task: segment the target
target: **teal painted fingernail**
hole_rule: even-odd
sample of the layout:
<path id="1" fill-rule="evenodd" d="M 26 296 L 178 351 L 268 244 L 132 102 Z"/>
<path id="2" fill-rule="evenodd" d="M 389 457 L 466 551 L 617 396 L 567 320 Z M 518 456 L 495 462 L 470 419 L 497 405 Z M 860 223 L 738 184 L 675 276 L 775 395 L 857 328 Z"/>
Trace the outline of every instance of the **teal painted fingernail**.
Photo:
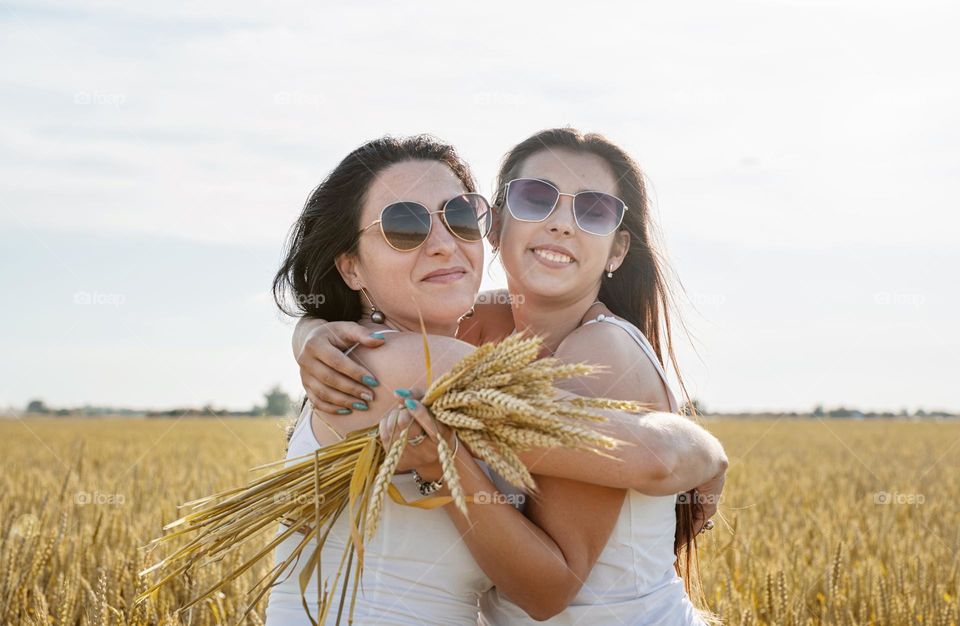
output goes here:
<path id="1" fill-rule="evenodd" d="M 394 393 L 398 396 L 405 398 L 409 398 L 411 396 L 411 392 L 407 389 L 403 388 L 399 388 L 394 390 Z"/>
<path id="2" fill-rule="evenodd" d="M 368 407 L 366 403 L 362 402 L 353 402 L 352 405 L 355 409 L 359 410 L 364 411 L 368 410 Z"/>
<path id="3" fill-rule="evenodd" d="M 385 339 L 385 335 L 382 331 L 377 331 L 370 334 L 371 337 L 377 339 L 383 340 Z"/>
<path id="4" fill-rule="evenodd" d="M 405 405 L 407 409 L 412 410 L 416 409 L 417 407 L 417 402 L 411 398 L 407 398 L 404 402 Z"/>
<path id="5" fill-rule="evenodd" d="M 342 415 L 346 415 L 352 413 L 351 409 L 344 408 L 341 408 L 337 409 L 336 413 Z"/>
<path id="6" fill-rule="evenodd" d="M 375 387 L 379 385 L 379 382 L 373 377 L 365 374 L 362 378 L 362 382 L 366 385 L 370 387 Z"/>

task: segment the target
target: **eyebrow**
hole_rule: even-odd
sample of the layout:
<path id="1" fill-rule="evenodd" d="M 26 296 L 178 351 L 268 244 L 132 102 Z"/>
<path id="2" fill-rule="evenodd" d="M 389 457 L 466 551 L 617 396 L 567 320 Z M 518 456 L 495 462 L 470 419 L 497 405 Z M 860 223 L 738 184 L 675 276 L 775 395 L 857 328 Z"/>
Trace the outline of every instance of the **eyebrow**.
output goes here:
<path id="1" fill-rule="evenodd" d="M 535 178 L 540 181 L 548 183 L 552 185 L 563 193 L 559 185 L 548 179 L 544 178 Z M 579 193 L 586 191 L 597 191 L 595 190 L 581 187 L 577 192 L 574 192 L 574 194 Z"/>

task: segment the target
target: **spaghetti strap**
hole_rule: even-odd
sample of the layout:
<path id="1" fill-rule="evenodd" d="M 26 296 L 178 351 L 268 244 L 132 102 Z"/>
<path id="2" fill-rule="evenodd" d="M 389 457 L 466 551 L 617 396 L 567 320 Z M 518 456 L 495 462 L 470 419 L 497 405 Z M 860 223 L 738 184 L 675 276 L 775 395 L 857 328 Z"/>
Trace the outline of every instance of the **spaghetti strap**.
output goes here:
<path id="1" fill-rule="evenodd" d="M 601 322 L 605 322 L 610 323 L 623 329 L 631 336 L 644 352 L 656 369 L 662 381 L 667 392 L 671 412 L 678 412 L 680 408 L 679 402 L 674 391 L 669 383 L 664 369 L 652 345 L 643 333 L 633 324 L 625 320 L 604 314 L 600 314 L 595 318 L 587 321 L 582 325 Z"/>

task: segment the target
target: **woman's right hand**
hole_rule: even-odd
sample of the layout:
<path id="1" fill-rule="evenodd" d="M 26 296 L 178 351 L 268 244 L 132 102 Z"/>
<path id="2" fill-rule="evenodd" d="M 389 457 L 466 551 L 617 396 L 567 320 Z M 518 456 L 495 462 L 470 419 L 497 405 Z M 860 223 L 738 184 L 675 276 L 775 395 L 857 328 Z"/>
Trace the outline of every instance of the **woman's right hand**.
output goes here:
<path id="1" fill-rule="evenodd" d="M 292 340 L 294 356 L 299 366 L 301 379 L 305 392 L 314 407 L 329 414 L 347 414 L 355 410 L 365 410 L 374 397 L 373 388 L 379 384 L 372 373 L 345 355 L 343 351 L 358 343 L 366 347 L 375 348 L 383 345 L 384 339 L 371 334 L 370 330 L 354 322 L 327 322 L 323 320 L 303 318 L 297 324 Z"/>

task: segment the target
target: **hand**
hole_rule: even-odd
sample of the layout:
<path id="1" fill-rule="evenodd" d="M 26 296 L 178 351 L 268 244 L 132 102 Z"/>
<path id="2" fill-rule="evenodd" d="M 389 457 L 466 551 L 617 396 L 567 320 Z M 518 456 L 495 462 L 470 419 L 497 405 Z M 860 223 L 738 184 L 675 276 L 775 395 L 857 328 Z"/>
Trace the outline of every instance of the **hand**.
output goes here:
<path id="1" fill-rule="evenodd" d="M 367 370 L 342 353 L 356 343 L 371 348 L 382 346 L 385 340 L 373 337 L 370 330 L 354 322 L 328 322 L 303 317 L 298 323 L 293 338 L 294 356 L 300 368 L 301 381 L 308 397 L 314 407 L 327 414 L 346 414 L 355 409 L 354 403 L 363 403 L 366 407 L 374 398 L 373 388 L 378 384 L 375 377 Z"/>
<path id="2" fill-rule="evenodd" d="M 717 512 L 719 503 L 722 497 L 722 493 L 725 481 L 726 471 L 725 469 L 716 476 L 706 483 L 695 488 L 694 493 L 694 501 L 701 505 L 695 509 L 694 530 L 695 535 L 699 534 L 704 528 L 707 523 Z"/>
<path id="3" fill-rule="evenodd" d="M 401 399 L 401 403 L 393 409 L 380 421 L 379 428 L 380 439 L 385 449 L 389 450 L 390 446 L 408 425 L 407 443 L 397 465 L 396 471 L 400 472 L 414 469 L 425 481 L 436 480 L 442 476 L 442 467 L 439 460 L 436 441 L 442 436 L 448 442 L 452 439 L 452 433 L 449 427 L 434 420 L 429 411 L 419 400 L 423 395 L 423 391 L 419 389 L 398 390 L 394 393 Z M 421 441 L 415 445 L 409 442 L 419 440 Z"/>

